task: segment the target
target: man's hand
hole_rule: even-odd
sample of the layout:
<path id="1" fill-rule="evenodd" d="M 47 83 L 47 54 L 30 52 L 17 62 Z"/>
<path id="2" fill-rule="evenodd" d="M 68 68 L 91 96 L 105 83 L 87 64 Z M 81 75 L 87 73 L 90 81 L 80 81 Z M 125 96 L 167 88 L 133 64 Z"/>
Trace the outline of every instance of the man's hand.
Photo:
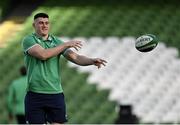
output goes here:
<path id="1" fill-rule="evenodd" d="M 79 48 L 80 50 L 82 46 L 82 42 L 81 41 L 73 40 L 71 41 L 63 43 L 65 44 L 66 47 L 67 45 L 67 48 L 71 48 L 71 47 L 76 49 L 78 52 Z"/>
<path id="2" fill-rule="evenodd" d="M 105 66 L 106 66 L 105 62 L 106 63 L 108 62 L 104 60 L 99 58 L 94 58 L 93 61 L 93 65 L 97 66 L 99 70 L 99 67 L 100 69 L 102 65 Z"/>

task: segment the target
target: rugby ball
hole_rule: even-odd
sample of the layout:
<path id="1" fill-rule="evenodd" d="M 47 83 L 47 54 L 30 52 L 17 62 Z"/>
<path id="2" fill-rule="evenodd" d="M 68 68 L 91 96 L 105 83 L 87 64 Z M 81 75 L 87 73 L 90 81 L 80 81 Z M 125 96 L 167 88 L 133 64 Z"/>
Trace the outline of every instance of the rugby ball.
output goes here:
<path id="1" fill-rule="evenodd" d="M 141 52 L 148 52 L 154 49 L 158 44 L 158 40 L 156 36 L 152 34 L 145 34 L 147 35 L 143 35 L 139 37 L 135 40 L 135 45 L 136 49 L 140 51 Z"/>

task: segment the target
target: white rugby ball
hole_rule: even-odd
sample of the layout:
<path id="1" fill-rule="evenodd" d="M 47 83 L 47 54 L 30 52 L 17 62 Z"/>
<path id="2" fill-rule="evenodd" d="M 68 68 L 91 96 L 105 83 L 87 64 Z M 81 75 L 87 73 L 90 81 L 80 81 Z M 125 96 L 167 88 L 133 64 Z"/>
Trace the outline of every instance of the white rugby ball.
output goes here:
<path id="1" fill-rule="evenodd" d="M 148 52 L 154 49 L 158 44 L 158 40 L 156 36 L 152 34 L 145 34 L 147 35 L 143 35 L 139 37 L 135 40 L 135 45 L 136 49 L 140 51 L 141 52 Z"/>

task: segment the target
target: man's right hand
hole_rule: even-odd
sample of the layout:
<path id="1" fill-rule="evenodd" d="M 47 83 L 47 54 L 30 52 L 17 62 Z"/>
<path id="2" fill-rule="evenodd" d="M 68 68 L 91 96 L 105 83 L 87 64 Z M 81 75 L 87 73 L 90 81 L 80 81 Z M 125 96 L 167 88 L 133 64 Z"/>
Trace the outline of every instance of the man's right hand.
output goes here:
<path id="1" fill-rule="evenodd" d="M 81 50 L 82 44 L 82 42 L 77 40 L 71 40 L 73 41 L 69 41 L 64 43 L 67 48 L 74 48 L 78 51 L 80 48 Z"/>

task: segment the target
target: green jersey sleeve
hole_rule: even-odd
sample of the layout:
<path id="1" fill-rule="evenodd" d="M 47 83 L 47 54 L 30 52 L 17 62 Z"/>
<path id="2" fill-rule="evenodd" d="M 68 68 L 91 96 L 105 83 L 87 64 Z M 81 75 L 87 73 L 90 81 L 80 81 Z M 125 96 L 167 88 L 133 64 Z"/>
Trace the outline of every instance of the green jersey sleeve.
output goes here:
<path id="1" fill-rule="evenodd" d="M 37 44 L 34 38 L 32 37 L 34 36 L 27 36 L 23 39 L 22 44 L 23 50 L 26 54 L 27 52 L 27 51 L 35 45 Z"/>

